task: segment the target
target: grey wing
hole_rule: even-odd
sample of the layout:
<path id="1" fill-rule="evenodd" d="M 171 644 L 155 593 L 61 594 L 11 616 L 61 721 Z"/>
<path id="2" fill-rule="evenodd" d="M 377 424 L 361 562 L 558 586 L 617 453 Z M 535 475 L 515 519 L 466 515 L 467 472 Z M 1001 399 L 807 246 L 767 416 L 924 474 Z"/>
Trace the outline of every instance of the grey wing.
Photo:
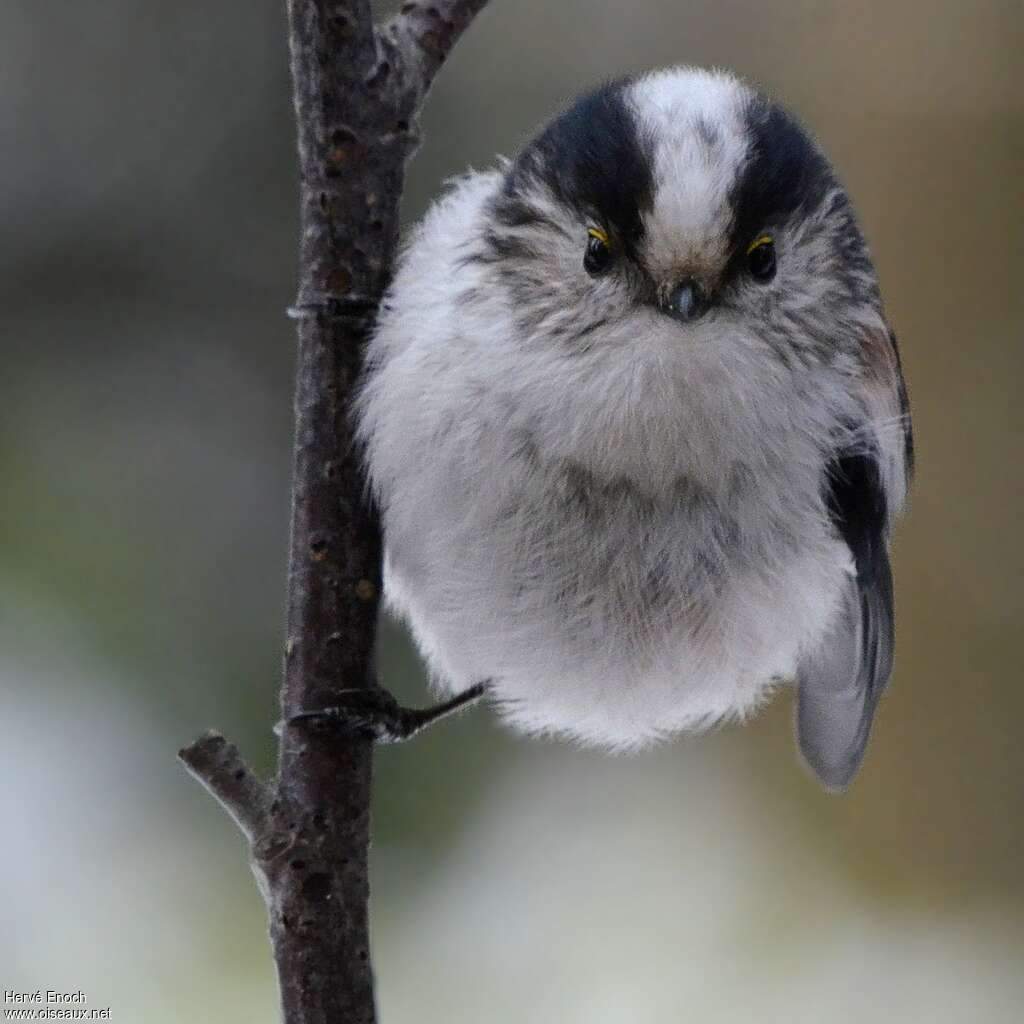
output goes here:
<path id="1" fill-rule="evenodd" d="M 853 779 L 863 759 L 877 703 L 891 674 L 894 642 L 893 591 L 888 549 L 888 510 L 878 462 L 872 454 L 854 454 L 837 459 L 829 471 L 829 509 L 840 536 L 850 548 L 854 567 L 838 618 L 830 633 L 802 656 L 797 673 L 797 735 L 801 753 L 823 784 L 831 790 L 844 790 Z"/>

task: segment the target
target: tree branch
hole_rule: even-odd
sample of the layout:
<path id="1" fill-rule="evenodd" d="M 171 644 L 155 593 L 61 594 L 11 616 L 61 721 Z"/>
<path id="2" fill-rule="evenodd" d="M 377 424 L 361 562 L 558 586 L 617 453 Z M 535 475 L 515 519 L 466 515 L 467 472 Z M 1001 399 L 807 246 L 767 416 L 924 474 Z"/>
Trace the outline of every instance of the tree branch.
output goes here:
<path id="1" fill-rule="evenodd" d="M 434 78 L 463 33 L 478 13 L 486 6 L 487 0 L 412 0 L 403 5 L 400 12 L 381 28 L 380 35 L 404 55 L 407 72 L 407 84 L 416 104 L 422 102 Z"/>
<path id="2" fill-rule="evenodd" d="M 271 802 L 270 792 L 246 765 L 235 745 L 228 743 L 222 735 L 211 730 L 180 751 L 178 756 L 190 772 L 218 801 L 233 819 L 250 842 L 263 833 L 267 823 Z"/>
<path id="3" fill-rule="evenodd" d="M 295 438 L 282 711 L 285 721 L 304 711 L 333 706 L 340 691 L 375 686 L 374 647 L 381 578 L 381 536 L 376 510 L 369 505 L 353 433 L 350 406 L 367 336 L 394 267 L 405 164 L 417 143 L 416 120 L 424 95 L 449 52 L 486 0 L 442 0 L 409 3 L 384 27 L 374 27 L 369 0 L 288 0 L 291 63 L 297 124 L 300 183 L 300 268 L 297 304 L 288 312 L 297 322 L 298 344 L 295 397 Z M 372 1024 L 376 1019 L 369 954 L 367 853 L 370 831 L 372 743 L 323 731 L 287 727 L 281 731 L 277 777 L 268 789 L 246 768 L 237 750 L 216 733 L 207 734 L 179 754 L 189 769 L 223 805 L 249 839 L 254 871 L 266 902 L 285 1024 Z"/>

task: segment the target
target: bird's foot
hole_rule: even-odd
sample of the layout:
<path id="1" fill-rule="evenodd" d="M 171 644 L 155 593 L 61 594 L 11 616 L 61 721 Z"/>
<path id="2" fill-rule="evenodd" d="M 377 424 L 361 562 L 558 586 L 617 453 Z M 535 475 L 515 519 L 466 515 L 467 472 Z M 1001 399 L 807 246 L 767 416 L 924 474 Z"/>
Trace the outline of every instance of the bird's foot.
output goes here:
<path id="1" fill-rule="evenodd" d="M 376 743 L 394 743 L 408 740 L 428 726 L 465 708 L 479 700 L 487 690 L 487 682 L 482 682 L 470 687 L 449 700 L 429 708 L 413 709 L 401 707 L 393 695 L 383 688 L 342 690 L 338 693 L 339 703 L 322 709 L 303 711 L 292 716 L 278 727 L 313 729 L 319 731 L 336 731 L 370 740 Z"/>

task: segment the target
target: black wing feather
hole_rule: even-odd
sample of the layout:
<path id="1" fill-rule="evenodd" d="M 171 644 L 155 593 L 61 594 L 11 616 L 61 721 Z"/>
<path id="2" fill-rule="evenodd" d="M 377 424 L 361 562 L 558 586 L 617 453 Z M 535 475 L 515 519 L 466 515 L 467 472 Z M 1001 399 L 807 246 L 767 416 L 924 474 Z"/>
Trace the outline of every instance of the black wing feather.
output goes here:
<path id="1" fill-rule="evenodd" d="M 877 461 L 872 455 L 858 454 L 840 458 L 830 473 L 829 510 L 835 524 L 853 555 L 861 610 L 862 636 L 862 661 L 868 672 L 868 687 L 876 700 L 887 685 L 892 666 L 894 617 L 893 612 L 893 587 L 888 548 L 888 508 Z"/>
<path id="2" fill-rule="evenodd" d="M 892 578 L 888 550 L 888 507 L 877 460 L 871 452 L 843 455 L 830 468 L 827 481 L 828 509 L 838 532 L 850 549 L 855 570 L 838 624 L 816 649 L 805 652 L 798 671 L 797 731 L 801 751 L 813 770 L 828 788 L 844 789 L 861 765 L 878 699 L 886 686 L 892 669 L 894 634 Z"/>

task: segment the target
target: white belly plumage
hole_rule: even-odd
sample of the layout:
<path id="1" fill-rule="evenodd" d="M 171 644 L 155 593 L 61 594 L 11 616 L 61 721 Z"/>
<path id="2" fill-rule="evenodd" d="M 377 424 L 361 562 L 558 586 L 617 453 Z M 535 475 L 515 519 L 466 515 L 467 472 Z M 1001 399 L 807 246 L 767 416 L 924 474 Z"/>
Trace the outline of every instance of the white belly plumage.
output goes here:
<path id="1" fill-rule="evenodd" d="M 633 749 L 755 710 L 777 681 L 791 676 L 802 644 L 819 637 L 830 623 L 850 558 L 823 522 L 808 518 L 788 545 L 768 523 L 738 544 L 736 531 L 759 515 L 718 517 L 692 493 L 652 499 L 606 488 L 590 509 L 576 482 L 568 491 L 563 477 L 543 488 L 504 478 L 470 491 L 435 471 L 417 497 L 422 515 L 398 514 L 387 532 L 385 594 L 392 609 L 408 620 L 438 689 L 452 693 L 486 678 L 504 716 L 513 726 L 533 734 L 556 734 L 613 749 Z"/>

